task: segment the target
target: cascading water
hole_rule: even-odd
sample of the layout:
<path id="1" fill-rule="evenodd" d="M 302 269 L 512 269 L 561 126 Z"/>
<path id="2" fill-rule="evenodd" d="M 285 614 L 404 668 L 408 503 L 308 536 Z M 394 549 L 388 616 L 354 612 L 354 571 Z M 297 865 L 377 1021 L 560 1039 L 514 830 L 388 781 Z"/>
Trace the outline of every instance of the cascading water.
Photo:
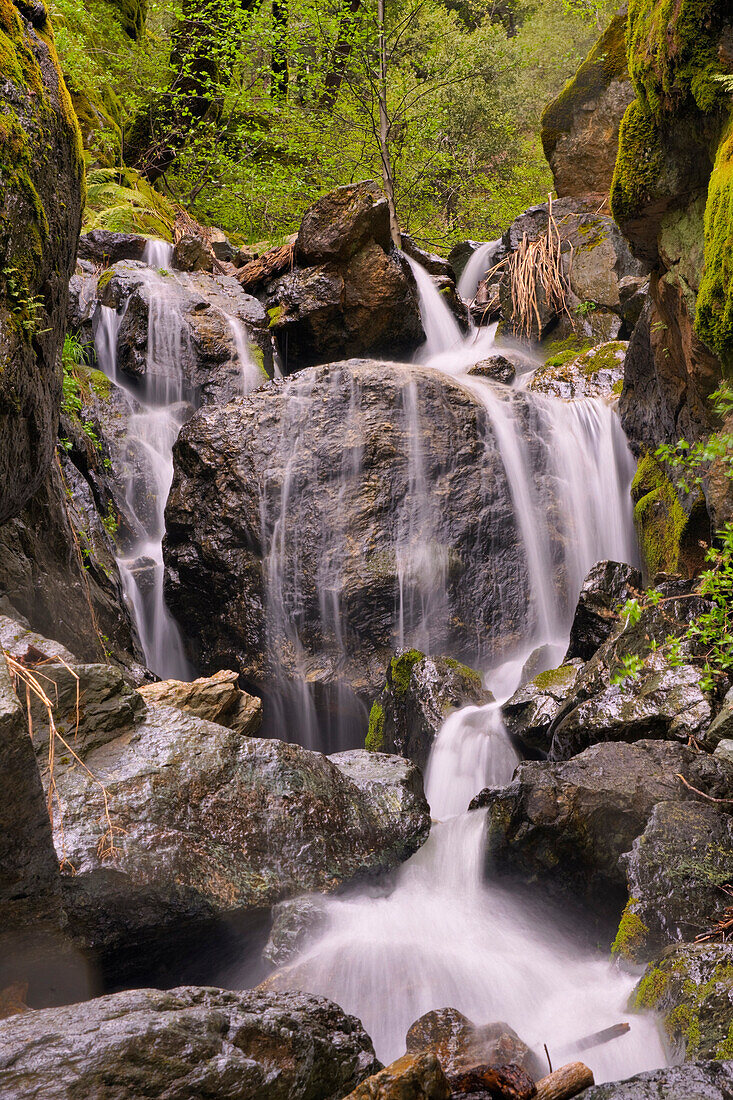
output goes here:
<path id="1" fill-rule="evenodd" d="M 457 291 L 463 299 L 470 301 L 475 297 L 479 285 L 493 265 L 496 256 L 501 246 L 501 238 L 497 240 L 479 245 L 469 259 L 457 283 Z"/>
<path id="2" fill-rule="evenodd" d="M 188 329 L 180 308 L 180 291 L 175 276 L 169 271 L 174 247 L 166 242 L 151 239 L 146 246 L 141 274 L 149 301 L 145 371 L 141 379 L 132 379 L 117 367 L 118 334 L 127 308 L 98 307 L 95 347 L 98 365 L 120 390 L 128 407 L 121 468 L 115 472 L 123 479 L 126 517 L 133 532 L 116 556 L 124 592 L 136 626 L 146 665 L 161 678 L 191 679 L 194 671 L 186 656 L 181 631 L 165 604 L 162 541 L 165 530 L 164 510 L 173 475 L 172 449 L 181 427 L 197 403 L 197 393 L 185 381 L 183 367 L 184 352 L 188 350 Z M 231 332 L 241 372 L 243 394 L 263 383 L 262 373 L 249 354 L 244 326 L 238 318 L 225 314 L 225 320 Z"/>
<path id="3" fill-rule="evenodd" d="M 485 786 L 500 786 L 510 781 L 517 757 L 505 734 L 499 704 L 466 708 L 449 715 L 434 743 L 426 774 L 426 792 L 435 822 L 426 845 L 401 868 L 393 882 L 326 902 L 326 925 L 294 961 L 271 980 L 280 988 L 300 988 L 328 996 L 363 1021 L 385 1063 L 402 1054 L 407 1027 L 426 1011 L 452 1005 L 479 1024 L 504 1019 L 536 1050 L 546 1043 L 555 1065 L 572 1059 L 572 1042 L 624 1019 L 628 996 L 636 980 L 589 951 L 541 905 L 531 906 L 485 879 L 484 853 L 485 811 L 465 812 L 471 797 Z M 516 391 L 489 384 L 467 372 L 492 344 L 492 331 L 471 332 L 464 341 L 428 276 L 415 268 L 427 338 L 419 361 L 459 381 L 483 403 L 505 470 L 526 559 L 531 610 L 523 643 L 501 666 L 488 670 L 486 681 L 500 703 L 514 691 L 529 653 L 543 646 L 543 667 L 551 667 L 561 659 L 580 585 L 590 566 L 602 558 L 633 561 L 636 557 L 629 492 L 633 463 L 613 409 L 601 400 L 571 404 L 534 397 L 529 406 L 515 403 Z M 403 577 L 411 576 L 425 594 L 433 587 L 432 606 L 444 615 L 444 563 L 431 549 L 430 491 L 418 442 L 417 404 L 408 386 L 404 414 L 412 422 L 409 489 L 397 527 L 397 550 L 404 549 Z M 600 1081 L 627 1076 L 665 1063 L 665 1055 L 653 1018 L 636 1016 L 626 1036 L 582 1054 Z M 408 615 L 401 585 L 398 637 L 407 642 L 406 617 L 419 626 L 429 649 L 431 613 L 423 602 Z M 545 444 L 545 465 L 539 472 L 530 461 L 525 431 L 527 410 Z M 553 482 L 555 508 L 548 516 L 546 481 Z"/>

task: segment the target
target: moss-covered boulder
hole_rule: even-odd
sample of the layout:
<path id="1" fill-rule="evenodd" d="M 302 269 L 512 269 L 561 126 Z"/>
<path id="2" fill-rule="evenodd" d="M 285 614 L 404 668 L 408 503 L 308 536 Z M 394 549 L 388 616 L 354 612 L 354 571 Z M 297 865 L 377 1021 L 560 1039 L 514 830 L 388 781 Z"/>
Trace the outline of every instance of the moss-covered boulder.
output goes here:
<path id="1" fill-rule="evenodd" d="M 729 898 L 720 888 L 730 882 L 733 860 L 733 818 L 714 804 L 663 802 L 655 806 L 643 834 L 635 840 L 631 851 L 620 858 L 626 870 L 629 897 L 616 947 L 621 956 L 633 961 L 648 961 L 669 945 L 692 938 L 698 933 L 710 929 L 722 916 Z"/>
<path id="2" fill-rule="evenodd" d="M 703 1059 L 733 1059 L 733 944 L 713 943 L 683 944 L 667 951 L 657 960 L 650 964 L 631 998 L 631 1006 L 640 1009 L 652 1009 L 661 1013 L 663 1025 L 675 1056 L 686 1060 Z M 683 1094 L 668 1092 L 670 1096 Z"/>
<path id="3" fill-rule="evenodd" d="M 529 385 L 530 390 L 566 400 L 575 400 L 592 397 L 610 397 L 619 393 L 621 389 L 627 342 L 616 340 L 603 343 L 566 362 L 557 365 L 547 364 L 535 372 Z"/>
<path id="4" fill-rule="evenodd" d="M 84 212 L 84 231 L 104 229 L 119 233 L 140 234 L 172 242 L 176 212 L 171 203 L 151 186 L 136 170 L 127 167 L 115 168 L 94 168 L 88 173 L 87 182 L 86 205 Z"/>
<path id="5" fill-rule="evenodd" d="M 82 136 L 85 164 L 89 167 L 112 167 L 121 164 L 122 150 L 122 131 L 120 125 L 120 106 L 110 89 L 103 89 L 98 92 L 86 86 L 75 84 L 67 77 L 67 84 Z"/>
<path id="6" fill-rule="evenodd" d="M 520 687 L 502 708 L 505 725 L 509 733 L 520 742 L 525 750 L 544 753 L 549 751 L 552 740 L 551 730 L 555 722 L 574 697 L 574 690 L 583 662 L 575 658 L 555 669 L 541 673 Z"/>
<path id="7" fill-rule="evenodd" d="M 425 769 L 433 741 L 450 710 L 470 704 L 488 703 L 492 700 L 491 694 L 483 689 L 481 674 L 451 658 L 428 656 L 412 648 L 396 655 L 387 666 L 385 687 L 371 709 L 366 744 L 367 750 L 401 754 Z"/>
<path id="8" fill-rule="evenodd" d="M 597 1085 L 583 1092 L 583 1100 L 659 1100 L 663 1098 L 688 1098 L 692 1100 L 729 1100 L 733 1086 L 733 1061 L 710 1060 L 678 1065 L 639 1074 L 626 1080 Z"/>
<path id="9" fill-rule="evenodd" d="M 662 463 L 649 453 L 640 459 L 630 492 L 634 503 L 634 520 L 646 574 L 651 579 L 658 573 L 674 573 L 681 572 L 690 577 L 694 576 L 702 566 L 706 547 L 710 537 L 710 524 L 702 494 L 683 494 L 677 491 Z"/>
<path id="10" fill-rule="evenodd" d="M 79 130 L 55 51 L 52 29 L 43 3 L 18 7 L 7 0 L 0 2 L 0 283 L 0 524 L 16 513 L 41 484 L 52 458 L 62 386 L 58 358 L 65 326 L 68 282 L 73 269 L 82 207 L 83 168 Z"/>
<path id="11" fill-rule="evenodd" d="M 615 15 L 610 24 L 576 74 L 543 113 L 541 135 L 544 153 L 551 167 L 558 196 L 575 196 L 591 194 L 609 194 L 618 146 L 619 127 L 624 113 L 635 96 L 628 72 L 625 45 L 626 16 L 623 10 Z"/>
<path id="12" fill-rule="evenodd" d="M 696 438 L 710 430 L 713 421 L 707 398 L 733 361 L 733 331 L 731 327 L 730 252 L 733 211 L 730 200 L 730 100 L 720 79 L 733 69 L 728 42 L 733 29 L 730 7 L 715 0 L 630 0 L 626 33 L 627 59 L 636 94 L 623 119 L 611 196 L 613 214 L 636 252 L 653 266 L 651 290 L 654 305 L 636 353 L 627 365 L 627 382 L 621 404 L 622 418 L 632 441 L 641 445 L 684 437 Z"/>

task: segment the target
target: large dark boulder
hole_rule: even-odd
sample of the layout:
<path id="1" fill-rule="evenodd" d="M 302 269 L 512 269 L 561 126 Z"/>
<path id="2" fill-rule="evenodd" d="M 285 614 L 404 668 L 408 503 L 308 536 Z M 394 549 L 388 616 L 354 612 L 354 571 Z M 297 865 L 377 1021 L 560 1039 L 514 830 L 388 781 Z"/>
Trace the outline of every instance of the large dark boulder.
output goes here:
<path id="1" fill-rule="evenodd" d="M 677 1100 L 728 1100 L 733 1091 L 733 1061 L 707 1061 L 660 1069 L 640 1074 L 627 1080 L 593 1086 L 580 1094 L 583 1100 L 660 1100 L 665 1097 Z"/>
<path id="2" fill-rule="evenodd" d="M 71 1096 L 138 1100 L 143 1096 L 218 1097 L 239 1100 L 339 1100 L 362 1080 L 380 1069 L 371 1042 L 359 1022 L 326 999 L 299 993 L 233 992 L 219 989 L 184 986 L 167 991 L 144 989 L 123 992 L 66 1007 L 22 1014 L 4 1022 L 0 1042 L 0 1090 L 7 1100 L 26 1100 L 31 1094 L 49 1100 L 67 1100 Z"/>
<path id="3" fill-rule="evenodd" d="M 720 759 L 675 744 L 658 741 L 639 741 L 631 745 L 613 742 L 594 746 L 564 763 L 530 761 L 519 765 L 513 782 L 503 789 L 487 789 L 475 798 L 473 806 L 488 806 L 487 865 L 491 873 L 510 876 L 524 883 L 540 883 L 550 892 L 566 900 L 584 901 L 596 912 L 617 918 L 626 900 L 626 880 L 619 857 L 630 850 L 635 839 L 643 833 L 656 803 L 693 801 L 701 798 L 684 785 L 678 774 L 707 795 L 726 798 L 733 794 L 733 767 Z"/>
<path id="4" fill-rule="evenodd" d="M 603 196 L 610 192 L 618 147 L 619 126 L 625 111 L 635 95 L 628 72 L 625 47 L 626 6 L 615 16 L 575 75 L 543 113 L 541 135 L 544 153 L 551 167 L 558 196 L 583 196 L 594 193 Z"/>
<path id="5" fill-rule="evenodd" d="M 58 360 L 65 329 L 68 282 L 74 268 L 77 239 L 81 222 L 83 171 L 80 133 L 55 50 L 52 28 L 43 4 L 17 6 L 6 2 L 2 15 L 3 48 L 0 63 L 0 100 L 4 121 L 2 183 L 0 190 L 0 252 L 4 263 L 0 279 L 0 524 L 15 515 L 44 482 L 52 459 L 61 394 L 61 378 Z"/>
<path id="6" fill-rule="evenodd" d="M 310 266 L 334 260 L 347 260 L 372 241 L 386 251 L 391 247 L 388 203 L 380 188 L 371 180 L 338 188 L 315 202 L 304 215 L 296 242 L 295 252 L 297 260 L 304 265 Z"/>
<path id="7" fill-rule="evenodd" d="M 639 596 L 642 589 L 642 578 L 638 569 L 624 563 L 606 561 L 595 564 L 583 582 L 571 629 L 566 660 L 577 658 L 588 661 L 619 626 L 619 609 L 630 599 Z"/>
<path id="8" fill-rule="evenodd" d="M 426 635 L 433 653 L 450 652 L 466 662 L 492 663 L 525 637 L 531 610 L 523 549 L 504 467 L 486 407 L 472 391 L 423 367 L 354 360 L 315 368 L 217 408 L 201 409 L 184 427 L 174 448 L 174 479 L 166 511 L 166 590 L 170 607 L 198 648 L 203 670 L 234 667 L 261 692 L 276 691 L 278 684 L 307 681 L 313 690 L 342 682 L 371 703 L 383 686 L 385 669 L 400 635 L 419 644 Z M 518 393 L 509 397 L 526 430 L 526 444 L 535 466 L 535 488 L 551 501 L 558 484 L 550 475 L 532 398 Z M 557 562 L 564 561 L 562 529 L 550 532 Z M 424 456 L 417 483 L 413 456 L 419 451 Z M 560 565 L 555 575 L 561 590 L 566 581 Z"/>
<path id="9" fill-rule="evenodd" d="M 372 706 L 366 743 L 368 750 L 400 754 L 410 759 L 424 771 L 435 738 L 450 710 L 470 704 L 478 705 L 492 701 L 492 695 L 483 689 L 481 674 L 450 658 L 428 657 L 413 648 L 396 655 L 387 666 L 385 687 Z"/>
<path id="10" fill-rule="evenodd" d="M 695 802 L 661 802 L 655 806 L 644 831 L 635 841 L 630 852 L 620 858 L 627 875 L 629 901 L 624 916 L 618 946 L 620 954 L 635 961 L 647 961 L 668 945 L 692 938 L 711 929 L 722 916 L 731 897 L 721 888 L 730 883 L 733 860 L 733 818 L 714 804 Z"/>
<path id="11" fill-rule="evenodd" d="M 630 1006 L 659 1012 L 674 1058 L 697 1059 L 729 1058 L 733 1053 L 732 1031 L 733 1011 L 733 945 L 721 942 L 680 944 L 666 951 L 650 965 L 630 999 Z"/>
<path id="12" fill-rule="evenodd" d="M 81 235 L 78 247 L 78 258 L 106 267 L 123 260 L 143 260 L 148 240 L 143 236 L 131 233 L 122 233 L 104 229 L 95 229 Z"/>
<path id="13" fill-rule="evenodd" d="M 413 1054 L 430 1051 L 436 1054 L 446 1072 L 452 1074 L 481 1065 L 503 1065 L 514 1063 L 527 1072 L 536 1080 L 544 1075 L 544 1067 L 535 1054 L 508 1024 L 501 1022 L 477 1025 L 456 1009 L 448 1007 L 427 1012 L 410 1026 L 405 1039 L 407 1054 Z"/>
<path id="14" fill-rule="evenodd" d="M 554 669 L 541 673 L 520 687 L 502 707 L 502 713 L 507 731 L 522 744 L 523 748 L 531 753 L 548 753 L 552 743 L 552 731 L 557 718 L 572 705 L 576 683 L 581 672 L 582 662 L 575 658 Z"/>

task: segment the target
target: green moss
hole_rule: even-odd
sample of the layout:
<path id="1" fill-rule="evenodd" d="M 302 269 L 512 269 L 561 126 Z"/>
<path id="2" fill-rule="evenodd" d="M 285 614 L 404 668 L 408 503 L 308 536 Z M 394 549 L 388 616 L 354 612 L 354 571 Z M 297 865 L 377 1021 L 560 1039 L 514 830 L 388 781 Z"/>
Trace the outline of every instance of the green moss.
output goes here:
<path id="1" fill-rule="evenodd" d="M 413 668 L 418 662 L 424 658 L 424 654 L 416 649 L 410 649 L 392 658 L 388 675 L 388 683 L 396 697 L 406 694 L 408 689 Z"/>
<path id="2" fill-rule="evenodd" d="M 384 735 L 385 713 L 384 709 L 379 701 L 375 701 L 372 706 L 370 713 L 368 730 L 365 742 L 365 748 L 370 751 L 375 752 L 382 751 L 384 743 Z"/>
<path id="3" fill-rule="evenodd" d="M 705 214 L 705 257 L 704 268 L 697 300 L 696 329 L 702 340 L 720 357 L 726 374 L 730 376 L 733 371 L 733 122 L 731 122 L 719 147 L 709 185 Z"/>
<path id="4" fill-rule="evenodd" d="M 634 518 L 643 558 L 650 577 L 659 572 L 674 572 L 678 568 L 680 556 L 680 543 L 688 522 L 688 517 L 681 505 L 674 488 L 660 463 L 648 453 L 640 460 L 631 488 L 631 495 L 635 503 Z"/>
<path id="5" fill-rule="evenodd" d="M 549 161 L 561 135 L 569 132 L 579 107 L 591 99 L 596 99 L 599 87 L 606 87 L 614 80 L 623 79 L 627 73 L 627 63 L 625 45 L 625 19 L 620 15 L 616 15 L 587 58 L 557 97 L 544 111 L 541 120 L 541 138 L 545 155 Z"/>
<path id="6" fill-rule="evenodd" d="M 555 690 L 562 693 L 568 688 L 575 678 L 577 671 L 573 666 L 564 665 L 554 669 L 543 672 L 533 678 L 532 682 L 540 691 L 550 691 Z"/>
<path id="7" fill-rule="evenodd" d="M 632 910 L 632 906 L 639 900 L 635 898 L 630 898 L 623 912 L 616 936 L 611 948 L 612 954 L 636 962 L 639 950 L 644 944 L 649 930 L 639 916 Z"/>
<path id="8" fill-rule="evenodd" d="M 732 1020 L 726 1039 L 721 1042 L 716 1049 L 715 1058 L 722 1060 L 729 1060 L 733 1059 L 733 1022 Z"/>
<path id="9" fill-rule="evenodd" d="M 96 397 L 104 401 L 108 400 L 111 390 L 111 385 L 109 380 L 105 374 L 99 370 L 89 368 L 89 384 Z"/>
<path id="10" fill-rule="evenodd" d="M 611 370 L 620 368 L 626 351 L 626 344 L 620 341 L 612 341 L 595 347 L 575 360 L 574 367 L 590 378 L 603 369 Z"/>
<path id="11" fill-rule="evenodd" d="M 667 989 L 669 980 L 667 973 L 658 967 L 652 967 L 647 970 L 632 996 L 631 1008 L 644 1009 L 656 1009 L 663 995 Z"/>
<path id="12" fill-rule="evenodd" d="M 453 658 L 447 657 L 443 659 L 446 666 L 453 669 L 457 672 L 466 680 L 471 682 L 479 688 L 483 688 L 483 679 L 480 673 L 457 660 Z"/>
<path id="13" fill-rule="evenodd" d="M 272 328 L 277 325 L 280 318 L 284 312 L 284 307 L 279 305 L 271 308 L 266 311 L 269 319 L 269 327 Z"/>
<path id="14" fill-rule="evenodd" d="M 663 142 L 656 119 L 652 114 L 638 99 L 628 106 L 621 123 L 619 135 L 619 147 L 610 194 L 612 214 L 617 222 L 621 223 L 636 216 L 654 201 L 664 163 L 664 151 Z"/>
<path id="15" fill-rule="evenodd" d="M 264 363 L 264 354 L 259 345 L 253 342 L 249 342 L 248 345 L 249 354 L 260 370 L 266 375 Z"/>
<path id="16" fill-rule="evenodd" d="M 623 379 L 622 379 L 613 384 L 612 391 L 611 391 L 614 396 L 620 396 L 623 389 Z"/>
<path id="17" fill-rule="evenodd" d="M 581 354 L 591 349 L 593 344 L 590 338 L 572 335 L 564 339 L 547 342 L 542 348 L 546 356 L 545 366 L 558 367 L 576 358 Z"/>
<path id="18" fill-rule="evenodd" d="M 726 7 L 717 0 L 630 0 L 626 33 L 627 53 L 630 73 L 638 96 L 657 119 L 665 112 L 675 112 L 691 99 L 702 112 L 712 111 L 724 101 L 724 90 L 714 78 L 723 71 L 716 49 Z"/>

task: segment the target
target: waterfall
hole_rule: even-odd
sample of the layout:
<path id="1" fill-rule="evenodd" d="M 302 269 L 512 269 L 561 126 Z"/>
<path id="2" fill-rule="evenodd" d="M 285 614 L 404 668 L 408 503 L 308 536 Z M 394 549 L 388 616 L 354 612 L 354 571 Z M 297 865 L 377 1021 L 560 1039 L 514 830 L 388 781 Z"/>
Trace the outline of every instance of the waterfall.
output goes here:
<path id="1" fill-rule="evenodd" d="M 495 257 L 501 246 L 501 238 L 493 241 L 479 245 L 468 261 L 457 283 L 457 290 L 461 297 L 469 301 L 475 297 L 479 285 L 493 265 Z"/>
<path id="2" fill-rule="evenodd" d="M 296 988 L 327 996 L 361 1019 L 385 1064 L 403 1053 L 406 1029 L 424 1012 L 452 1005 L 478 1024 L 504 1019 L 539 1053 L 546 1042 L 554 1066 L 573 1059 L 572 1042 L 625 1019 L 627 999 L 637 979 L 583 946 L 580 930 L 539 901 L 521 900 L 485 877 L 485 811 L 466 812 L 471 797 L 484 787 L 508 784 L 518 759 L 503 727 L 500 705 L 515 689 L 528 654 L 542 646 L 544 668 L 562 660 L 577 594 L 588 569 L 600 558 L 637 561 L 629 490 L 634 465 L 614 410 L 602 400 L 566 403 L 520 392 L 521 388 L 502 387 L 469 374 L 470 367 L 493 346 L 494 329 L 483 329 L 463 339 L 430 277 L 414 264 L 427 340 L 418 357 L 427 368 L 464 386 L 485 408 L 491 445 L 498 448 L 509 488 L 529 580 L 529 612 L 522 644 L 502 662 L 486 670 L 486 681 L 499 703 L 466 707 L 449 715 L 435 739 L 426 772 L 426 792 L 435 821 L 428 841 L 388 882 L 325 900 L 326 922 L 294 961 L 270 979 L 275 988 Z M 440 544 L 434 489 L 428 480 L 417 390 L 413 383 L 404 388 L 401 413 L 408 425 L 408 489 L 398 511 L 395 542 L 400 580 L 396 640 L 432 646 L 439 621 L 449 613 L 445 556 Z M 636 1015 L 626 1036 L 583 1053 L 598 1082 L 630 1075 L 665 1064 L 665 1053 L 653 1017 Z M 544 443 L 541 469 L 528 451 L 528 423 Z M 337 614 L 337 585 L 331 585 L 330 613 Z M 352 474 L 360 468 L 357 448 L 350 456 Z"/>
<path id="3" fill-rule="evenodd" d="M 199 400 L 185 376 L 185 358 L 190 357 L 189 330 L 181 310 L 181 286 L 169 269 L 174 248 L 166 242 L 150 239 L 145 247 L 142 279 L 149 302 L 144 375 L 135 380 L 117 368 L 118 335 L 128 303 L 118 310 L 100 304 L 97 316 L 95 347 L 98 366 L 118 388 L 127 407 L 124 441 L 115 471 L 124 484 L 125 514 L 132 527 L 131 537 L 117 547 L 117 561 L 125 597 L 136 627 L 147 667 L 162 678 L 191 679 L 195 673 L 186 655 L 180 628 L 165 604 L 162 542 L 165 531 L 164 511 L 173 476 L 172 450 L 181 427 Z M 243 394 L 262 383 L 262 373 L 249 354 L 244 326 L 238 318 L 225 314 L 225 320 L 232 334 L 241 372 Z"/>

